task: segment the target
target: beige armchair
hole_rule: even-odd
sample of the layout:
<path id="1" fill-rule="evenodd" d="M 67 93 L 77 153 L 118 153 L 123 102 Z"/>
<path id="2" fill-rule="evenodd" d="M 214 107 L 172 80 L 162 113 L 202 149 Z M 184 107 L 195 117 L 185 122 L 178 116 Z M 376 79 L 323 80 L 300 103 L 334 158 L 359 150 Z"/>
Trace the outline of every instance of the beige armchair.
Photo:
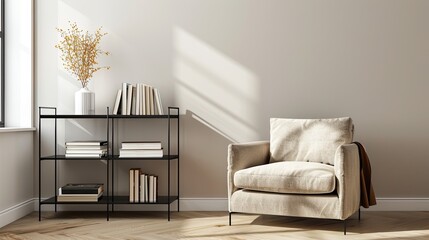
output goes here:
<path id="1" fill-rule="evenodd" d="M 353 126 L 351 118 L 319 119 L 274 119 L 270 120 L 270 141 L 230 144 L 228 148 L 228 186 L 229 222 L 231 226 L 231 213 L 244 213 L 278 215 L 345 220 L 359 209 L 360 200 L 359 155 L 357 146 L 352 144 L 353 134 Z M 346 224 L 344 220 L 344 235 L 346 232 Z"/>

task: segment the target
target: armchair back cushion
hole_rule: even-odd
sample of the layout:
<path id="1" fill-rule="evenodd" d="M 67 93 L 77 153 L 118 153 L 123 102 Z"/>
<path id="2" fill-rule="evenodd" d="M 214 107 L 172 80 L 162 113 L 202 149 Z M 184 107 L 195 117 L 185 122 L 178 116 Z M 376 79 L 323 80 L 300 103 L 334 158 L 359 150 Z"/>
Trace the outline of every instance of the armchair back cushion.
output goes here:
<path id="1" fill-rule="evenodd" d="M 270 163 L 284 161 L 303 161 L 323 163 L 327 164 L 334 165 L 334 157 L 337 149 L 340 145 L 352 143 L 353 139 L 353 126 L 351 118 L 345 116 L 344 118 L 322 119 L 293 119 L 271 118 L 270 121 Z"/>

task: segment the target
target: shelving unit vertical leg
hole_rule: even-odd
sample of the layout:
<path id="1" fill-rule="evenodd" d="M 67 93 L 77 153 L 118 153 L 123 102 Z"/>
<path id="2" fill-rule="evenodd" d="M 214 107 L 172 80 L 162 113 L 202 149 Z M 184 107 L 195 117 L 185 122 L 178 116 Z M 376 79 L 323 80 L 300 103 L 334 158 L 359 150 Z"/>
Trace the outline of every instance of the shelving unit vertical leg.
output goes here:
<path id="1" fill-rule="evenodd" d="M 110 205 L 109 196 L 109 179 L 110 181 L 109 174 L 109 170 L 110 158 L 108 157 L 106 161 L 107 161 L 106 164 L 107 172 L 106 176 L 107 194 L 106 209 L 106 213 L 107 221 L 109 221 L 109 203 Z M 109 148 L 109 128 L 110 130 L 109 121 L 109 107 L 107 107 L 106 122 L 107 120 L 107 134 L 106 138 L 108 143 L 107 144 L 107 148 Z M 112 197 L 113 195 L 113 188 L 112 190 Z M 113 165 L 112 168 L 113 170 Z M 113 182 L 112 185 L 113 187 Z"/>
<path id="2" fill-rule="evenodd" d="M 170 160 L 171 162 L 170 155 L 170 136 L 171 138 L 170 133 L 171 128 L 170 123 L 170 107 L 168 110 L 168 150 L 167 148 L 168 154 L 168 175 L 167 173 L 168 179 L 168 199 L 168 221 L 170 221 L 170 204 L 171 206 L 170 199 Z"/>
<path id="3" fill-rule="evenodd" d="M 43 109 L 54 110 L 55 129 L 54 142 L 55 144 L 54 149 L 55 159 L 54 157 L 55 178 L 54 182 L 55 203 L 54 201 L 55 208 L 55 212 L 57 212 L 57 199 L 56 201 L 57 195 L 57 147 L 57 108 L 53 107 L 39 107 L 39 129 L 38 144 L 38 148 L 39 154 L 38 152 L 39 160 L 39 171 L 38 182 L 39 190 L 38 188 L 39 197 L 38 195 L 39 205 L 39 221 L 41 221 L 41 217 L 42 199 L 41 194 L 42 196 L 42 153 L 41 155 L 42 148 L 41 143 L 42 143 L 41 139 L 42 127 L 42 119 L 40 116 L 42 115 L 42 111 Z"/>
<path id="4" fill-rule="evenodd" d="M 41 117 L 40 119 L 41 111 L 42 107 L 39 107 L 39 131 L 38 144 L 39 166 L 39 174 L 38 182 L 39 190 L 38 188 L 39 194 L 39 221 L 41 221 Z"/>
<path id="5" fill-rule="evenodd" d="M 54 129 L 55 133 L 54 153 L 55 157 L 55 182 L 54 186 L 55 200 L 55 212 L 57 212 L 57 178 L 57 160 L 58 162 L 57 155 L 58 157 L 57 150 L 57 116 L 57 110 L 55 107 L 55 131 Z"/>
<path id="6" fill-rule="evenodd" d="M 174 110 L 178 111 L 177 114 L 179 115 L 179 108 L 175 107 L 168 107 L 168 150 L 167 148 L 168 154 L 168 198 L 169 200 L 171 195 L 170 192 L 170 187 L 171 159 L 171 129 L 171 117 L 172 113 L 170 113 Z M 177 119 L 177 173 L 177 211 L 180 211 L 180 181 L 179 182 L 180 174 L 180 168 L 179 170 L 180 164 L 179 165 L 180 160 L 179 158 L 180 154 L 179 152 L 180 144 L 180 135 L 179 131 L 180 125 L 179 117 Z M 168 221 L 170 221 L 170 205 L 172 204 L 168 204 Z"/>
<path id="7" fill-rule="evenodd" d="M 111 158 L 112 168 L 112 188 L 112 200 L 111 205 L 112 212 L 114 212 L 114 197 L 115 193 L 114 188 L 114 169 L 115 171 L 114 164 L 114 159 L 115 161 L 114 154 L 114 122 L 114 118 L 111 119 L 112 127 L 111 125 L 112 133 L 111 149 L 111 153 L 112 159 Z"/>
<path id="8" fill-rule="evenodd" d="M 178 117 L 177 120 L 177 197 L 177 210 L 179 213 L 180 209 L 180 183 L 180 167 L 179 169 L 180 163 L 180 117 Z M 178 110 L 177 114 L 180 115 L 179 110 L 179 108 L 176 108 L 177 112 Z"/>

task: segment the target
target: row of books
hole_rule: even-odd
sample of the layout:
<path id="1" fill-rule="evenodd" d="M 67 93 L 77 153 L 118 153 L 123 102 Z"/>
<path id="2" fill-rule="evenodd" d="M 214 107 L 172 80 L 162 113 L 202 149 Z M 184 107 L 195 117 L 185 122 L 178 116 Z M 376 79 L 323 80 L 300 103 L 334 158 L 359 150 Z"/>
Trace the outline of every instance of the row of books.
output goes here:
<path id="1" fill-rule="evenodd" d="M 130 192 L 129 197 L 129 201 L 132 202 L 150 203 L 154 203 L 158 201 L 158 176 L 143 173 L 140 168 L 132 168 L 129 172 L 130 177 L 129 192 Z"/>
<path id="2" fill-rule="evenodd" d="M 160 95 L 159 90 L 151 86 L 146 84 L 140 83 L 135 84 L 123 83 L 122 88 L 117 91 L 117 93 L 113 109 L 113 115 L 162 115 L 164 114 Z"/>
<path id="3" fill-rule="evenodd" d="M 160 141 L 145 141 L 143 142 L 122 142 L 122 148 L 120 149 L 120 153 L 119 157 L 122 158 L 131 157 L 135 158 L 144 157 L 153 157 L 157 158 L 163 156 L 163 149 Z"/>
<path id="4" fill-rule="evenodd" d="M 97 202 L 101 196 L 102 196 L 104 191 L 103 184 L 67 184 L 59 189 L 57 199 L 58 202 Z"/>
<path id="5" fill-rule="evenodd" d="M 107 146 L 108 142 L 106 141 L 71 141 L 65 143 L 66 147 L 65 157 L 74 158 L 78 158 L 82 157 L 89 158 L 99 158 L 103 156 L 107 155 L 107 151 L 108 147 Z"/>

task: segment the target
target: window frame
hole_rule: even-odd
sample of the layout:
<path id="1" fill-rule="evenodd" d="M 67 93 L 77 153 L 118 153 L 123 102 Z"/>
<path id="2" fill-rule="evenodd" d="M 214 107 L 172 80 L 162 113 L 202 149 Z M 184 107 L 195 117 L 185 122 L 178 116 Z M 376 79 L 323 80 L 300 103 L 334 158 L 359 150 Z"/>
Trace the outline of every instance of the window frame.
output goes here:
<path id="1" fill-rule="evenodd" d="M 0 10 L 1 18 L 1 27 L 0 34 L 1 44 L 0 49 L 1 47 L 0 62 L 1 60 L 0 69 L 1 67 L 0 81 L 1 89 L 0 94 L 1 102 L 0 109 L 1 113 L 0 118 L 0 127 L 4 127 L 5 125 L 5 0 L 0 0 L 1 2 L 1 12 Z"/>

